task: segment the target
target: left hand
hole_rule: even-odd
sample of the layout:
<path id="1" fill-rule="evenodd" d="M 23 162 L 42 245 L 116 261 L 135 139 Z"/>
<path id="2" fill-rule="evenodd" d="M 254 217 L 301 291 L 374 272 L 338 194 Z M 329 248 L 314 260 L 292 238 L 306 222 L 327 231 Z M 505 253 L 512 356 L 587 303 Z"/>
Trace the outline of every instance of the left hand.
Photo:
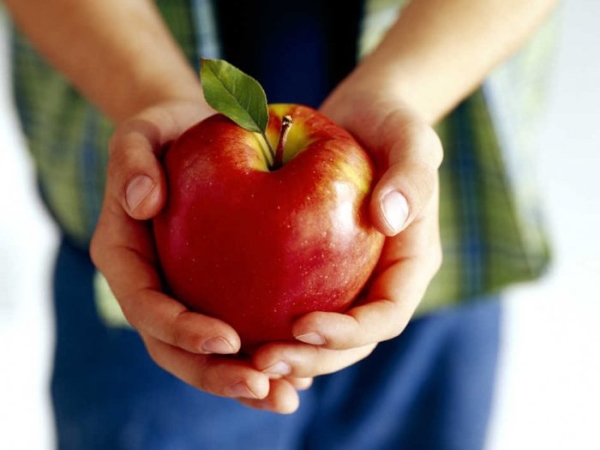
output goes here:
<path id="1" fill-rule="evenodd" d="M 404 329 L 423 296 L 429 283 L 439 268 L 442 257 L 438 223 L 438 169 L 442 159 L 442 147 L 435 131 L 400 100 L 392 101 L 388 95 L 377 99 L 367 95 L 338 95 L 334 93 L 322 106 L 322 112 L 350 131 L 370 153 L 382 176 L 375 185 L 370 206 L 371 219 L 376 228 L 387 237 L 381 256 L 368 289 L 353 307 L 343 314 L 319 312 L 309 313 L 294 322 L 293 331 L 298 343 L 273 343 L 265 345 L 256 352 L 253 359 L 255 367 L 274 377 L 283 375 L 301 378 L 308 378 L 341 370 L 368 356 L 378 343 L 398 336 Z"/>
<path id="2" fill-rule="evenodd" d="M 156 104 L 137 113 L 118 127 L 111 141 L 105 197 L 101 214 L 90 248 L 92 259 L 99 270 L 103 273 L 127 320 L 139 333 L 149 354 L 157 365 L 187 383 L 205 392 L 235 399 L 258 398 L 257 406 L 277 413 L 292 413 L 298 406 L 298 390 L 307 388 L 311 382 L 310 378 L 283 377 L 279 379 L 272 379 L 252 366 L 250 362 L 237 356 L 240 345 L 239 336 L 231 326 L 213 317 L 188 310 L 184 305 L 164 291 L 154 247 L 149 221 L 161 210 L 167 198 L 166 180 L 159 158 L 169 142 L 175 139 L 190 126 L 214 113 L 198 101 L 175 100 Z M 142 176 L 147 180 L 141 183 L 137 181 Z"/>

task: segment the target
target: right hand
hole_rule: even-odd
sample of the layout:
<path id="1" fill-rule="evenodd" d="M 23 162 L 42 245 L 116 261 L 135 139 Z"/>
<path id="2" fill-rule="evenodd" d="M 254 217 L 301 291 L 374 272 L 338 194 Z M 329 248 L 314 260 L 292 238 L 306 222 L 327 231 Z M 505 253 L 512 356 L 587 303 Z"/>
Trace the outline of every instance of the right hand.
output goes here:
<path id="1" fill-rule="evenodd" d="M 233 328 L 220 320 L 188 310 L 184 305 L 164 293 L 153 242 L 150 220 L 163 209 L 167 196 L 166 180 L 159 159 L 166 146 L 189 127 L 215 113 L 200 102 L 177 101 L 156 105 L 123 122 L 117 129 L 111 141 L 105 196 L 101 213 L 90 247 L 93 262 L 105 277 L 127 320 L 140 334 L 150 355 L 158 365 L 187 383 L 211 394 L 239 399 L 244 404 L 281 413 L 289 413 L 297 409 L 299 402 L 297 390 L 307 388 L 313 380 L 288 377 L 271 377 L 254 368 L 250 362 L 235 356 L 240 348 L 240 338 Z"/>

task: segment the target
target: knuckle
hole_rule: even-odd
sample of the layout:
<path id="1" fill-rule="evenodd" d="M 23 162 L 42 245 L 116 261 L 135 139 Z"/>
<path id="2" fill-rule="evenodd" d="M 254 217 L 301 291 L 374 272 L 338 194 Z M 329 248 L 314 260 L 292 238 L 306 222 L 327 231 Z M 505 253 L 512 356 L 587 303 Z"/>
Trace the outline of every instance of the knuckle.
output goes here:
<path id="1" fill-rule="evenodd" d="M 430 263 L 433 274 L 437 273 L 440 269 L 443 263 L 443 252 L 441 248 L 441 246 L 436 246 L 434 250 L 431 253 Z"/>
<path id="2" fill-rule="evenodd" d="M 139 330 L 145 330 L 147 327 L 141 315 L 136 313 L 135 309 L 132 306 L 133 302 L 126 296 L 119 296 L 121 297 L 116 297 L 117 301 L 126 320 L 134 329 Z"/>
<path id="3" fill-rule="evenodd" d="M 207 367 L 207 358 L 203 357 L 199 357 L 195 358 L 196 365 L 192 375 L 190 375 L 189 384 L 202 391 L 222 396 L 226 394 L 226 390 L 224 386 L 221 386 L 217 383 L 212 382 L 207 374 L 206 365 Z"/>
<path id="4" fill-rule="evenodd" d="M 420 133 L 421 144 L 425 154 L 433 170 L 436 171 L 440 166 L 443 160 L 444 153 L 442 143 L 440 138 L 436 131 L 432 127 L 425 125 L 422 130 L 421 135 Z"/>
<path id="5" fill-rule="evenodd" d="M 183 310 L 177 315 L 170 325 L 171 330 L 170 335 L 170 344 L 180 348 L 195 352 L 201 348 L 204 337 L 200 330 L 195 330 L 189 325 L 193 318 L 187 310 Z"/>
<path id="6" fill-rule="evenodd" d="M 399 336 L 403 332 L 407 325 L 410 317 L 408 317 L 404 309 L 400 306 L 398 302 L 391 300 L 386 300 L 385 303 L 390 311 L 385 312 L 385 317 L 391 318 L 386 321 L 388 325 L 382 334 L 382 338 L 381 341 L 385 341 L 393 339 Z"/>
<path id="7" fill-rule="evenodd" d="M 408 159 L 424 169 L 427 168 L 429 173 L 435 173 L 441 164 L 443 159 L 443 150 L 442 143 L 436 131 L 430 126 L 423 122 L 413 120 L 401 124 L 397 133 L 399 137 L 394 143 L 390 153 L 388 163 L 392 164 L 395 161 L 403 161 Z"/>
<path id="8" fill-rule="evenodd" d="M 167 337 L 168 341 L 167 343 L 173 346 L 180 348 L 186 348 L 186 341 L 187 341 L 185 332 L 181 328 L 177 326 L 171 326 L 171 330 Z"/>

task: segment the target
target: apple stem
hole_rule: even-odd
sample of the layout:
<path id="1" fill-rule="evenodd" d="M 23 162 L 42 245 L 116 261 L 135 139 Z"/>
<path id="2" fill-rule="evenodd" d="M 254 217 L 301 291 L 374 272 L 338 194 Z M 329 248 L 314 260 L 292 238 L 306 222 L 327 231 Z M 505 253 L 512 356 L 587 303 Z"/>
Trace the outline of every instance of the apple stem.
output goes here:
<path id="1" fill-rule="evenodd" d="M 279 141 L 275 153 L 274 158 L 274 162 L 272 168 L 273 170 L 277 170 L 283 166 L 283 155 L 285 146 L 289 132 L 293 123 L 293 118 L 289 115 L 285 115 L 282 119 Z"/>

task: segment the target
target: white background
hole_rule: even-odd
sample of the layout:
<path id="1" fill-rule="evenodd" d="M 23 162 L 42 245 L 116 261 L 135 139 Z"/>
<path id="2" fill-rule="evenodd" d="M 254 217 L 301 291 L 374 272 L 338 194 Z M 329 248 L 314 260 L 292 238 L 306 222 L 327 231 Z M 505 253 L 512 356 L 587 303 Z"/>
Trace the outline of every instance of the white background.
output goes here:
<path id="1" fill-rule="evenodd" d="M 556 262 L 549 276 L 540 283 L 516 289 L 508 299 L 500 377 L 488 450 L 568 449 L 583 450 L 600 448 L 598 420 L 600 416 L 600 296 L 598 286 L 600 278 L 600 80 L 600 3 L 596 0 L 572 0 L 564 3 L 565 21 L 551 99 L 540 143 L 539 159 L 550 223 L 555 245 Z M 31 170 L 15 120 L 8 93 L 5 38 L 0 47 L 0 393 L 0 448 L 10 450 L 51 450 L 52 432 L 47 396 L 48 371 L 52 344 L 52 327 L 48 320 L 51 255 L 55 244 L 55 233 L 35 194 Z"/>

